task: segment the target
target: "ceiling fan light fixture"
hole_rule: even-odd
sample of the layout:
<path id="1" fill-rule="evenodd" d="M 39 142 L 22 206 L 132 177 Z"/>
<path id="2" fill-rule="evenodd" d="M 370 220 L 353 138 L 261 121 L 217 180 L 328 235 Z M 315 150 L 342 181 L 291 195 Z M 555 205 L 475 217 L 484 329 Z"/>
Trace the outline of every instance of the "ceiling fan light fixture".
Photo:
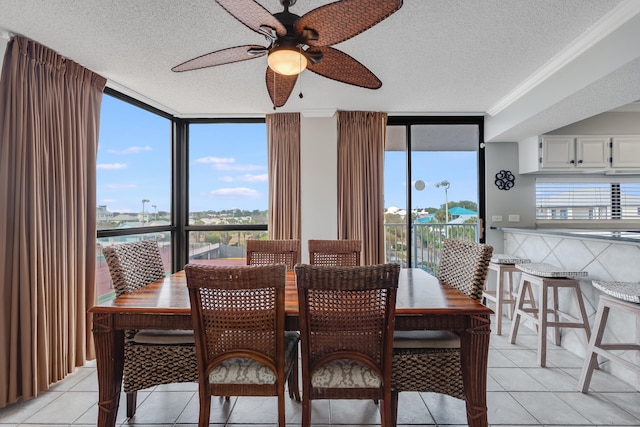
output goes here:
<path id="1" fill-rule="evenodd" d="M 288 46 L 277 46 L 270 51 L 267 58 L 268 66 L 276 73 L 284 75 L 299 75 L 307 66 L 307 59 L 300 49 Z"/>

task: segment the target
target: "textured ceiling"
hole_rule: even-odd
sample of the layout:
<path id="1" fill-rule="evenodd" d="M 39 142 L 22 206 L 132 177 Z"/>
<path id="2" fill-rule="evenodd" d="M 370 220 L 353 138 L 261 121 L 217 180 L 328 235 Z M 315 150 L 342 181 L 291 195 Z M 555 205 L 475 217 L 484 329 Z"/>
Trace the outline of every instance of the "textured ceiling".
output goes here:
<path id="1" fill-rule="evenodd" d="M 462 114 L 487 114 L 487 139 L 511 140 L 559 127 L 640 98 L 640 78 L 637 48 L 630 44 L 611 60 L 601 69 L 591 66 L 587 55 L 607 56 L 606 43 L 608 33 L 636 28 L 639 1 L 630 0 L 405 0 L 402 9 L 376 26 L 334 47 L 351 55 L 375 73 L 383 82 L 382 89 L 370 90 L 344 84 L 304 71 L 288 102 L 279 111 L 297 111 L 309 116 L 330 115 L 336 110 L 360 110 L 385 111 L 392 115 Z M 212 0 L 173 1 L 169 0 L 106 1 L 102 0 L 0 0 L 0 28 L 6 36 L 17 33 L 37 41 L 109 79 L 107 85 L 179 117 L 261 117 L 274 111 L 265 87 L 266 57 L 191 72 L 173 73 L 170 68 L 194 57 L 223 48 L 246 44 L 267 44 L 263 37 L 242 25 Z M 299 16 L 329 1 L 299 0 L 290 10 Z M 278 0 L 258 0 L 271 13 L 282 11 Z M 625 36 L 639 46 L 634 34 Z M 586 58 L 582 72 L 577 61 Z M 608 90 L 621 94 L 605 97 Z M 575 72 L 586 74 L 576 79 Z"/>

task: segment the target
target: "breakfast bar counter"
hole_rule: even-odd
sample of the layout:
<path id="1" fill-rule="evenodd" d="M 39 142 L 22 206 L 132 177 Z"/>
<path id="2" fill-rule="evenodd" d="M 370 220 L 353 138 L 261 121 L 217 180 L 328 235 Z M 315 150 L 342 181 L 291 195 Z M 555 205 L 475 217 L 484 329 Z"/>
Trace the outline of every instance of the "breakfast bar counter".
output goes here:
<path id="1" fill-rule="evenodd" d="M 527 228 L 498 228 L 503 232 L 504 252 L 514 256 L 530 259 L 533 263 L 547 263 L 571 271 L 587 271 L 588 276 L 579 279 L 591 328 L 593 325 L 599 298 L 602 293 L 591 284 L 593 280 L 629 282 L 640 282 L 640 231 L 604 230 L 582 230 Z M 640 331 L 640 327 L 635 320 L 623 317 L 610 318 L 606 328 L 619 342 L 632 342 Z M 575 330 L 566 329 L 562 331 L 562 346 L 583 358 L 586 352 L 586 343 L 583 334 L 578 334 Z M 602 366 L 604 370 L 608 370 L 616 376 L 640 389 L 640 378 L 635 374 L 614 364 Z M 562 307 L 569 312 L 575 312 L 575 306 Z"/>

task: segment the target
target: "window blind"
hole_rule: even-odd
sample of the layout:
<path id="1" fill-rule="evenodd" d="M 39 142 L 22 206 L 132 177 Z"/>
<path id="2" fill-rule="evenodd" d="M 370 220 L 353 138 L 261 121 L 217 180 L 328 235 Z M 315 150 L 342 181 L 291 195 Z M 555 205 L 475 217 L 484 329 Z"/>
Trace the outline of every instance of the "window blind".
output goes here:
<path id="1" fill-rule="evenodd" d="M 536 179 L 536 219 L 565 221 L 578 220 L 603 220 L 640 219 L 640 179 L 625 177 L 607 177 L 601 178 L 595 177 L 587 179 L 558 179 L 540 178 Z"/>

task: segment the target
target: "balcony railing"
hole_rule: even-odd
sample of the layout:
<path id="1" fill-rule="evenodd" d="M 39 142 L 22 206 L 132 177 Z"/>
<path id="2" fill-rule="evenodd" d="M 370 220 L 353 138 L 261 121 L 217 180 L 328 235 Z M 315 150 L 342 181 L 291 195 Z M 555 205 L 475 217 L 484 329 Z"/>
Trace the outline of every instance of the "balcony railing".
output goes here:
<path id="1" fill-rule="evenodd" d="M 409 266 L 407 248 L 409 247 L 407 240 L 406 223 L 384 223 L 386 261 L 398 263 L 403 267 L 421 268 L 433 274 L 437 273 L 440 252 L 445 239 L 449 238 L 467 241 L 477 242 L 479 234 L 478 223 L 453 224 L 439 223 L 413 223 L 411 230 L 411 261 Z"/>

